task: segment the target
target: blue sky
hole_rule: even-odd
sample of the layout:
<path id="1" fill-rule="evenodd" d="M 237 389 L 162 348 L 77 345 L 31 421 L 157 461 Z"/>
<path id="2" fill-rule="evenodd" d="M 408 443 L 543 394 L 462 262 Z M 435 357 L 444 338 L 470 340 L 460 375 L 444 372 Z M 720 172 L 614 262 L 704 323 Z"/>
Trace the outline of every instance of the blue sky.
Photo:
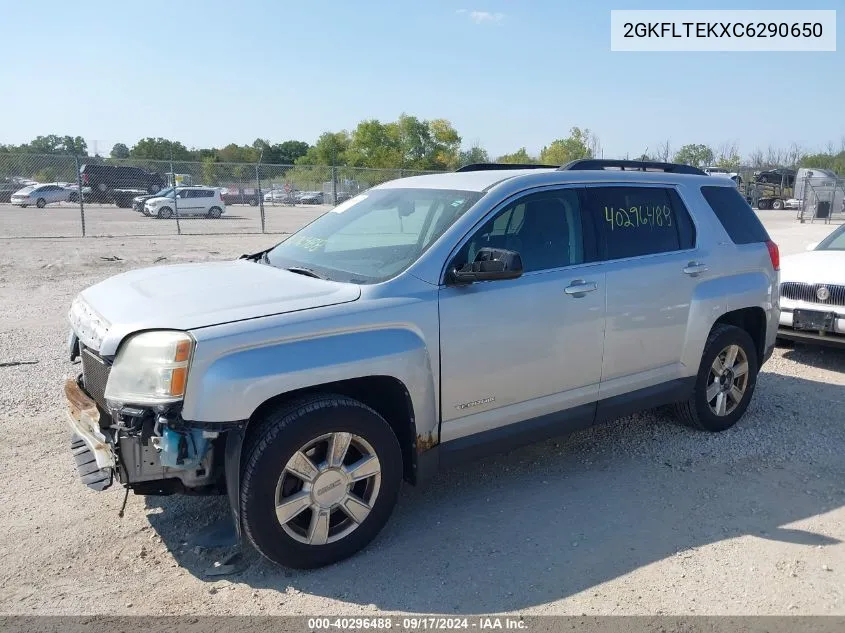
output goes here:
<path id="1" fill-rule="evenodd" d="M 791 1 L 720 1 L 477 0 L 375 1 L 196 0 L 125 2 L 94 0 L 18 0 L 5 3 L 0 108 L 0 142 L 20 143 L 47 133 L 81 135 L 105 154 L 117 140 L 130 144 L 145 136 L 165 136 L 195 147 L 252 142 L 258 135 L 275 142 L 292 138 L 313 142 L 323 130 L 351 129 L 363 118 L 395 119 L 400 113 L 451 120 L 468 146 L 479 141 L 493 156 L 525 146 L 532 153 L 577 125 L 597 133 L 606 156 L 637 154 L 668 138 L 676 149 L 680 144 L 737 142 L 744 155 L 756 148 L 796 142 L 811 150 L 845 138 L 845 46 L 840 35 L 836 53 L 614 53 L 609 50 L 610 9 L 755 9 L 837 9 L 837 32 L 843 32 L 843 0 Z"/>

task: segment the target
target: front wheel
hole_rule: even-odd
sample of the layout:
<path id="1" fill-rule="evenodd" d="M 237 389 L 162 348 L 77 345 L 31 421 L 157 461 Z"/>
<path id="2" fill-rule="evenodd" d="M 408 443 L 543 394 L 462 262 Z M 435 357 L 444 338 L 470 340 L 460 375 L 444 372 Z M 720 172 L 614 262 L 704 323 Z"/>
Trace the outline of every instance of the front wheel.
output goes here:
<path id="1" fill-rule="evenodd" d="M 287 404 L 269 412 L 250 435 L 244 450 L 244 467 L 240 496 L 241 515 L 246 535 L 260 553 L 273 562 L 293 568 L 316 568 L 345 559 L 366 546 L 385 525 L 395 504 L 402 479 L 402 457 L 398 441 L 390 426 L 378 413 L 356 400 L 336 395 L 321 395 Z"/>
<path id="2" fill-rule="evenodd" d="M 780 210 L 784 209 L 784 204 L 783 200 L 779 199 L 775 199 L 772 203 L 772 208 L 775 210 Z"/>
<path id="3" fill-rule="evenodd" d="M 159 209 L 157 213 L 157 217 L 161 219 L 168 219 L 172 217 L 173 213 L 172 209 L 166 206 Z"/>
<path id="4" fill-rule="evenodd" d="M 42 209 L 46 206 L 46 200 L 43 198 L 39 198 L 36 203 L 37 208 Z"/>
<path id="5" fill-rule="evenodd" d="M 699 429 L 713 432 L 724 431 L 731 427 L 741 418 L 748 406 L 755 388 L 759 364 L 757 352 L 751 336 L 744 329 L 724 324 L 717 324 L 711 331 L 706 343 L 693 393 L 689 400 L 676 404 L 676 414 L 685 424 Z"/>

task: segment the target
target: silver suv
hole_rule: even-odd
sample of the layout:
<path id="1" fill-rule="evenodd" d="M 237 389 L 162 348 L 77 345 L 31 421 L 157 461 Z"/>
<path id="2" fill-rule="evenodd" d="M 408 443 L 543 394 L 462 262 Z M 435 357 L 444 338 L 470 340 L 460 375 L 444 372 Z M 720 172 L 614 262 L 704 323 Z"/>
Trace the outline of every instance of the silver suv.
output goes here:
<path id="1" fill-rule="evenodd" d="M 137 494 L 227 493 L 236 529 L 267 558 L 291 567 L 317 567 L 348 557 L 373 539 L 391 515 L 403 479 L 419 485 L 446 464 L 617 418 L 645 408 L 673 404 L 680 420 L 705 431 L 722 431 L 734 425 L 750 404 L 759 368 L 772 353 L 778 322 L 778 249 L 732 182 L 681 164 L 586 160 L 555 168 L 474 164 L 452 173 L 407 178 L 385 183 L 339 205 L 276 246 L 232 261 L 147 268 L 121 274 L 81 291 L 70 311 L 69 357 L 81 357 L 81 377 L 66 381 L 73 449 L 84 483 L 101 490 L 115 478 Z"/>

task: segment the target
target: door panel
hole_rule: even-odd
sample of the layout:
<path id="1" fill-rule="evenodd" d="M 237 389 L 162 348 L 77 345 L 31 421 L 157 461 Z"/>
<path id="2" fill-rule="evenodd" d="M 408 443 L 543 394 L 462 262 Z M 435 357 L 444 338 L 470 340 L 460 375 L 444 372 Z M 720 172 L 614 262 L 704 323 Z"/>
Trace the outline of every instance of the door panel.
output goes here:
<path id="1" fill-rule="evenodd" d="M 605 301 L 605 280 L 601 264 L 587 263 L 579 190 L 574 188 L 562 188 L 531 194 L 514 201 L 492 215 L 460 248 L 452 263 L 455 267 L 473 261 L 480 248 L 491 247 L 518 251 L 526 271 L 520 278 L 460 285 L 444 285 L 440 291 L 441 369 L 441 440 L 446 441 L 595 401 L 601 374 Z"/>
<path id="2" fill-rule="evenodd" d="M 600 378 L 604 320 L 605 279 L 596 266 L 532 273 L 514 280 L 478 283 L 463 287 L 443 287 L 440 292 L 442 441 L 595 401 Z M 573 281 L 582 279 L 594 283 L 597 290 L 576 297 L 563 291 Z"/>
<path id="3" fill-rule="evenodd" d="M 695 256 L 688 251 L 640 258 L 635 261 L 616 262 L 607 266 L 607 309 L 601 397 L 608 397 L 648 386 L 684 375 L 680 363 L 689 319 L 691 298 L 697 281 L 683 273 L 684 266 Z"/>
<path id="4" fill-rule="evenodd" d="M 607 300 L 606 325 L 600 397 L 605 398 L 652 386 L 690 374 L 681 361 L 690 315 L 690 307 L 695 288 L 707 274 L 705 257 L 695 247 L 695 227 L 677 193 L 668 186 L 621 186 L 588 187 L 584 192 L 598 238 L 599 257 L 605 261 Z"/>

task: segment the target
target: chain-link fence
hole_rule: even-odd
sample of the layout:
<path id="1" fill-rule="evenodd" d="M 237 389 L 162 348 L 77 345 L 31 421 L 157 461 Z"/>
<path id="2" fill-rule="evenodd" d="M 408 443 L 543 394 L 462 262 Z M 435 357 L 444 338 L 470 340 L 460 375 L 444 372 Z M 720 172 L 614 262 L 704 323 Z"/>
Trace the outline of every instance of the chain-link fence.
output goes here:
<path id="1" fill-rule="evenodd" d="M 290 233 L 334 206 L 371 187 L 390 180 L 429 172 L 410 170 L 220 162 L 206 161 L 169 161 L 0 153 L 0 237 L 50 237 L 241 233 Z M 800 221 L 845 221 L 845 179 L 825 170 L 814 170 L 812 176 L 805 176 L 809 170 L 770 169 L 764 170 L 741 167 L 734 170 L 713 170 L 713 174 L 731 176 L 750 204 L 758 209 L 795 210 Z"/>
<path id="2" fill-rule="evenodd" d="M 48 237 L 239 233 L 285 233 L 293 231 L 330 208 L 374 186 L 397 178 L 428 173 L 414 170 L 215 162 L 211 161 L 164 161 L 22 154 L 0 154 L 0 237 Z"/>

